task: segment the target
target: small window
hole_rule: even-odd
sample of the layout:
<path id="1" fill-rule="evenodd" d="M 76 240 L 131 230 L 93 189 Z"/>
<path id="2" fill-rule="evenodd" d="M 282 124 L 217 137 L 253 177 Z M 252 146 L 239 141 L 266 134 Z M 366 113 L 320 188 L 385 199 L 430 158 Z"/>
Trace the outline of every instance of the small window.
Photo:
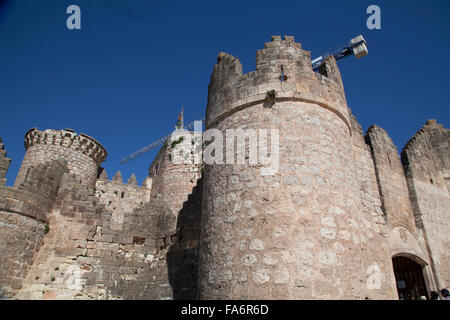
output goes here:
<path id="1" fill-rule="evenodd" d="M 281 73 L 279 78 L 281 83 L 282 82 L 283 82 L 287 80 L 287 76 L 285 74 L 283 65 L 279 66 L 281 67 L 280 70 L 281 68 Z"/>
<path id="2" fill-rule="evenodd" d="M 133 239 L 133 244 L 136 245 L 144 245 L 145 241 L 145 238 L 134 236 Z"/>

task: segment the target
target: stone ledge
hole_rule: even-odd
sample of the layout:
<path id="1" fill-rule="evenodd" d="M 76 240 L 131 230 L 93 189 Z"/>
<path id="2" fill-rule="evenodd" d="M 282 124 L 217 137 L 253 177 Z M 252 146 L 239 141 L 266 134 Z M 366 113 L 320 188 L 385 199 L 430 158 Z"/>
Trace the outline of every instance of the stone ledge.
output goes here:
<path id="1" fill-rule="evenodd" d="M 333 103 L 324 99 L 308 93 L 291 92 L 285 91 L 276 92 L 276 97 L 274 98 L 274 102 L 284 102 L 288 101 L 297 102 L 305 102 L 317 105 L 334 113 L 345 123 L 348 128 L 350 136 L 352 136 L 351 126 L 348 118 L 348 114 L 346 115 L 340 111 L 339 105 Z M 253 96 L 244 98 L 233 103 L 231 106 L 229 111 L 223 113 L 216 117 L 214 121 L 207 125 L 206 129 L 214 128 L 220 122 L 225 118 L 239 111 L 252 106 L 265 103 L 266 101 L 267 94 L 261 94 L 261 93 Z"/>
<path id="2" fill-rule="evenodd" d="M 51 212 L 52 202 L 45 198 L 35 193 L 30 192 L 26 190 L 10 187 L 0 185 L 0 210 L 14 213 L 29 217 L 42 222 L 48 222 L 50 217 L 46 216 Z"/>

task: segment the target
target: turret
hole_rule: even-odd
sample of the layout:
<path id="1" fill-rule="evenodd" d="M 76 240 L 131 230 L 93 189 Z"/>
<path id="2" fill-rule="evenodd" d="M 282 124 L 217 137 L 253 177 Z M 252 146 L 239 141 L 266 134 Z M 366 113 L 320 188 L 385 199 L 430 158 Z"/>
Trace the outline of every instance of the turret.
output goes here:
<path id="1" fill-rule="evenodd" d="M 63 159 L 67 162 L 67 166 L 70 171 L 70 173 L 82 179 L 91 185 L 95 184 L 100 164 L 106 160 L 107 153 L 104 147 L 97 141 L 93 138 L 82 133 L 78 135 L 74 131 L 69 129 L 61 130 L 53 130 L 49 129 L 41 131 L 35 128 L 28 131 L 25 136 L 25 143 L 26 153 L 14 185 L 18 186 L 25 181 L 28 170 L 30 167 L 34 166 L 55 160 Z"/>
<path id="2" fill-rule="evenodd" d="M 360 213 L 367 209 L 363 204 L 350 123 L 349 112 L 338 67 L 333 57 L 327 58 L 317 72 L 313 72 L 309 51 L 305 51 L 292 37 L 274 36 L 256 56 L 256 71 L 242 75 L 242 66 L 238 59 L 226 53 L 220 53 L 209 83 L 206 129 L 216 129 L 224 136 L 223 151 L 238 157 L 244 151 L 245 164 L 206 164 L 203 176 L 203 206 L 199 258 L 199 299 L 346 299 L 385 298 L 395 296 L 395 283 L 391 275 L 390 258 L 383 229 L 378 227 L 380 220 L 379 212 L 374 210 L 368 215 Z M 271 172 L 261 170 L 265 165 L 259 157 L 257 163 L 250 163 L 252 157 L 246 151 L 256 147 L 258 156 L 262 150 L 271 152 L 270 146 L 262 142 L 260 129 L 265 129 L 271 137 L 279 137 L 279 141 L 271 140 L 270 145 L 279 142 L 279 168 Z M 259 138 L 242 148 L 234 149 L 234 138 L 227 135 L 229 129 L 242 129 L 244 133 L 259 132 Z M 205 141 L 206 151 L 213 141 Z"/>
<path id="3" fill-rule="evenodd" d="M 275 101 L 281 101 L 311 102 L 336 114 L 346 125 L 350 131 L 349 116 L 339 70 L 335 59 L 331 56 L 325 59 L 318 73 L 312 70 L 310 51 L 302 50 L 300 43 L 294 43 L 294 37 L 286 36 L 284 41 L 278 36 L 273 36 L 272 41 L 265 44 L 265 49 L 258 51 L 256 55 L 256 71 L 242 75 L 242 66 L 238 58 L 226 53 L 220 53 L 210 80 L 206 118 L 206 128 L 214 127 L 216 122 L 231 112 L 266 102 L 269 92 L 273 92 Z"/>
<path id="4" fill-rule="evenodd" d="M 178 214 L 179 211 L 197 183 L 201 173 L 201 161 L 196 157 L 200 154 L 193 152 L 197 144 L 194 139 L 195 135 L 190 131 L 182 129 L 176 129 L 162 147 L 149 169 L 149 177 L 152 178 L 152 190 L 151 192 L 152 198 L 161 197 L 168 205 L 174 214 Z"/>

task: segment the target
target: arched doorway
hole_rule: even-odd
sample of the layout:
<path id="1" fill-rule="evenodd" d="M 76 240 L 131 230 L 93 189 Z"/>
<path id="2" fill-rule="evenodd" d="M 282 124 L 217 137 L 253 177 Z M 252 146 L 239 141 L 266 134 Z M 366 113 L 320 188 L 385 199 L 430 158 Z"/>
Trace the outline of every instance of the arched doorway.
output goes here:
<path id="1" fill-rule="evenodd" d="M 425 296 L 428 300 L 428 295 L 423 274 L 423 268 L 420 264 L 409 258 L 402 256 L 397 256 L 392 258 L 397 287 L 399 298 L 401 300 L 420 300 L 421 296 Z"/>

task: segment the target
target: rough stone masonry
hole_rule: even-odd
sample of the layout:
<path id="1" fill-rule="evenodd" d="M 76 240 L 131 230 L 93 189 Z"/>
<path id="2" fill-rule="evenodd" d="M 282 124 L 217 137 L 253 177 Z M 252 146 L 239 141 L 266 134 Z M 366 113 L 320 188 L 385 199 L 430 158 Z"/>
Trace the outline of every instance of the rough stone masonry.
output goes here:
<path id="1" fill-rule="evenodd" d="M 30 130 L 25 137 L 26 154 L 13 188 L 6 186 L 5 176 L 10 163 L 0 139 L 0 297 L 16 299 L 404 299 L 404 279 L 395 259 L 402 258 L 417 266 L 424 281 L 408 291 L 417 294 L 450 286 L 450 195 L 450 131 L 433 120 L 428 120 L 399 153 L 386 131 L 374 125 L 364 134 L 347 104 L 339 70 L 333 57 L 326 58 L 317 73 L 312 70 L 310 53 L 292 38 L 275 36 L 256 54 L 256 70 L 244 75 L 239 59 L 220 52 L 209 83 L 206 127 L 225 133 L 226 129 L 278 129 L 280 133 L 280 168 L 274 176 L 260 176 L 258 165 L 176 164 L 173 160 L 178 143 L 166 142 L 150 167 L 149 175 L 141 186 L 132 175 L 125 184 L 119 171 L 110 181 L 101 165 L 107 157 L 106 149 L 92 137 L 69 130 Z M 176 142 L 190 143 L 188 131 L 177 131 Z"/>

